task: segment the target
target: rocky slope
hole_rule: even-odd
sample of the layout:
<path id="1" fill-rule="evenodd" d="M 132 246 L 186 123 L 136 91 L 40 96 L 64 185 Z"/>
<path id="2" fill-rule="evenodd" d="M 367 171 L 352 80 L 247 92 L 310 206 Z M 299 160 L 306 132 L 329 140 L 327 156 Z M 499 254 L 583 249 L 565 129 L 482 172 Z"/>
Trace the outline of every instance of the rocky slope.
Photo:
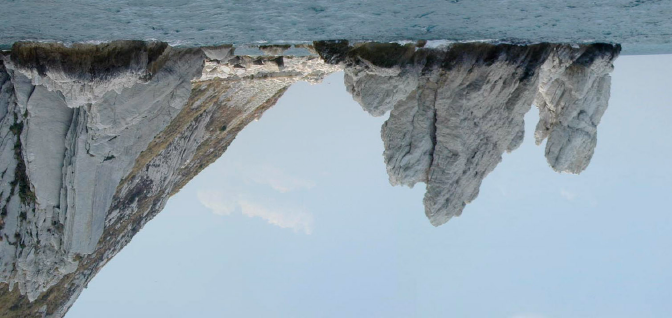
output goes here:
<path id="1" fill-rule="evenodd" d="M 476 198 L 482 181 L 500 162 L 505 151 L 513 151 L 522 143 L 524 134 L 524 116 L 534 102 L 539 108 L 541 118 L 536 131 L 537 143 L 548 137 L 546 156 L 550 165 L 557 171 L 579 173 L 588 166 L 596 144 L 597 125 L 607 107 L 612 63 L 620 51 L 620 46 L 600 44 L 575 46 L 550 44 L 522 46 L 504 44 L 464 43 L 441 49 L 422 48 L 423 43 L 406 45 L 371 43 L 351 45 L 342 42 L 321 42 L 316 45 L 321 55 L 330 63 L 345 64 L 345 87 L 367 112 L 377 117 L 390 110 L 389 118 L 382 127 L 381 135 L 385 145 L 384 158 L 391 184 L 412 186 L 419 182 L 426 182 L 427 188 L 424 200 L 425 212 L 432 224 L 438 226 L 461 214 L 465 205 Z"/>
<path id="2" fill-rule="evenodd" d="M 163 208 L 168 198 L 205 167 L 219 157 L 244 126 L 274 104 L 289 86 L 298 80 L 317 81 L 338 67 L 325 64 L 319 57 L 236 56 L 231 46 L 190 49 L 175 49 L 163 43 L 121 41 L 98 45 L 77 45 L 69 47 L 53 44 L 21 43 L 3 56 L 0 71 L 0 153 L 2 225 L 0 247 L 0 311 L 4 317 L 62 317 L 82 290 L 99 269 L 129 242 L 144 225 Z"/>

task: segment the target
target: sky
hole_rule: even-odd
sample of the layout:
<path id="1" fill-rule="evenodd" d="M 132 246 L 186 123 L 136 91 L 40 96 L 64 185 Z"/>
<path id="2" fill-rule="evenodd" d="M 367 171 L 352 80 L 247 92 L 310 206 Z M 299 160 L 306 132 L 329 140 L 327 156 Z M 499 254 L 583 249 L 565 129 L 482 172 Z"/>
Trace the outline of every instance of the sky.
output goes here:
<path id="1" fill-rule="evenodd" d="M 555 173 L 544 159 L 544 147 L 534 145 L 533 131 L 539 116 L 535 107 L 526 115 L 526 141 L 485 178 L 478 198 L 466 207 L 463 214 L 436 228 L 425 218 L 423 205 L 424 183 L 410 188 L 390 186 L 383 161 L 380 128 L 385 118 L 368 116 L 344 89 L 342 71 L 328 77 L 320 84 L 298 83 L 291 87 L 273 108 L 243 130 L 222 157 L 196 177 L 167 203 L 165 210 L 136 235 L 130 244 L 106 265 L 84 291 L 66 317 L 484 317 L 529 318 L 668 317 L 672 316 L 672 171 L 669 126 L 672 119 L 672 55 L 620 56 L 615 63 L 610 104 L 598 129 L 598 144 L 591 164 L 581 176 Z"/>

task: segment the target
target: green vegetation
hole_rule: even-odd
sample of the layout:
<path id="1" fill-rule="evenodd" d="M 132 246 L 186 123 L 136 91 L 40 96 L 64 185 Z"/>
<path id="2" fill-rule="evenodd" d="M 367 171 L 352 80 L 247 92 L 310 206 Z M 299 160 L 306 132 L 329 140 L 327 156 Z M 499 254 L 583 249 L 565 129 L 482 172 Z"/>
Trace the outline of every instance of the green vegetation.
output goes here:
<path id="1" fill-rule="evenodd" d="M 10 130 L 16 135 L 16 141 L 14 147 L 14 156 L 17 161 L 14 179 L 10 184 L 12 187 L 12 191 L 11 195 L 13 195 L 17 186 L 18 186 L 19 194 L 22 203 L 27 204 L 34 203 L 36 198 L 34 193 L 30 187 L 29 179 L 26 170 L 26 165 L 22 155 L 22 146 L 20 138 L 23 128 L 23 122 L 18 122 L 18 117 L 15 112 L 14 117 L 14 123 L 10 126 Z"/>

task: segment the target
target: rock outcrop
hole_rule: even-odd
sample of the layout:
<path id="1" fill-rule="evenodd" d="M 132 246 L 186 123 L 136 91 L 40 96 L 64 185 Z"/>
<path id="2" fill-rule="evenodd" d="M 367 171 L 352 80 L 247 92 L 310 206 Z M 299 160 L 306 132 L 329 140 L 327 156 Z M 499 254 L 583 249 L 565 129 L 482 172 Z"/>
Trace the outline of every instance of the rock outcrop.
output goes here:
<path id="1" fill-rule="evenodd" d="M 549 165 L 555 170 L 560 172 L 579 173 L 586 169 L 592 157 L 597 141 L 597 127 L 608 106 L 611 79 L 609 74 L 613 69 L 613 62 L 620 51 L 610 45 L 595 44 L 576 48 L 565 46 L 557 47 L 541 68 L 541 75 L 538 92 L 535 103 L 539 109 L 540 119 L 535 132 L 535 137 L 537 145 L 547 138 L 545 153 Z"/>
<path id="2" fill-rule="evenodd" d="M 620 46 L 600 44 L 578 46 L 547 44 L 523 46 L 503 44 L 465 43 L 432 49 L 421 48 L 415 45 L 368 43 L 351 46 L 345 41 L 319 42 L 315 47 L 327 62 L 345 65 L 345 83 L 347 89 L 366 111 L 377 117 L 390 110 L 389 118 L 383 125 L 381 135 L 385 145 L 384 158 L 391 184 L 412 186 L 419 182 L 426 183 L 427 190 L 424 198 L 425 212 L 432 224 L 438 226 L 461 214 L 465 205 L 476 198 L 483 179 L 501 162 L 503 152 L 515 150 L 522 142 L 524 135 L 524 116 L 534 102 L 539 106 L 541 119 L 536 132 L 537 143 L 547 137 L 546 157 L 555 170 L 578 173 L 588 166 L 596 144 L 596 128 L 607 106 L 612 63 L 620 51 Z"/>
<path id="3" fill-rule="evenodd" d="M 587 167 L 596 145 L 596 128 L 608 104 L 611 65 L 621 49 L 616 45 L 522 45 L 466 43 L 437 48 L 423 48 L 419 45 L 368 43 L 352 45 L 346 41 L 322 42 L 300 47 L 274 46 L 259 47 L 259 56 L 236 55 L 234 46 L 175 48 L 159 42 L 119 41 L 97 45 L 81 44 L 70 46 L 44 43 L 19 43 L 0 56 L 0 261 L 0 314 L 4 317 L 62 317 L 95 274 L 124 247 L 143 226 L 163 209 L 169 197 L 177 192 L 199 172 L 222 155 L 239 131 L 273 105 L 294 81 L 319 81 L 326 75 L 345 67 L 346 88 L 364 109 L 376 117 L 391 112 L 383 127 L 384 157 L 391 184 L 412 186 L 421 181 L 428 185 L 424 201 L 427 216 L 434 226 L 443 224 L 477 197 L 482 180 L 502 159 L 502 153 L 516 149 L 524 138 L 524 115 L 535 102 L 541 113 L 536 135 L 538 143 L 547 138 L 546 157 L 555 170 L 578 173 Z M 294 49 L 309 52 L 300 56 L 279 56 Z"/>
<path id="4" fill-rule="evenodd" d="M 316 81 L 339 68 L 324 63 L 318 56 L 289 57 L 275 56 L 236 56 L 231 46 L 185 49 L 172 48 L 163 43 L 120 41 L 99 45 L 77 45 L 70 47 L 54 44 L 19 43 L 3 56 L 0 69 L 0 167 L 2 182 L 0 205 L 2 209 L 0 253 L 0 311 L 3 317 L 62 317 L 82 290 L 104 264 L 125 246 L 138 231 L 162 209 L 168 199 L 193 177 L 222 154 L 242 128 L 274 104 L 291 84 L 299 80 Z"/>

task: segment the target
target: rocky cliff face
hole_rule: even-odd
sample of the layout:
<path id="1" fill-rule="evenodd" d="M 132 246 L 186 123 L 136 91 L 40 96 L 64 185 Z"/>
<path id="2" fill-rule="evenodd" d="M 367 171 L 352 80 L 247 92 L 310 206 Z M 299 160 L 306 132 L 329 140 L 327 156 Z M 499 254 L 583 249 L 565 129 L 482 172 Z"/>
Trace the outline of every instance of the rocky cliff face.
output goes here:
<path id="1" fill-rule="evenodd" d="M 550 165 L 557 171 L 579 173 L 588 166 L 596 144 L 596 130 L 609 98 L 610 73 L 613 68 L 612 62 L 620 52 L 620 46 L 599 44 L 577 46 L 546 44 L 523 46 L 476 43 L 456 44 L 440 49 L 428 49 L 412 45 L 368 43 L 351 46 L 346 42 L 321 42 L 315 46 L 328 62 L 345 64 L 345 83 L 347 89 L 366 111 L 377 117 L 390 110 L 389 118 L 382 127 L 381 135 L 385 145 L 384 158 L 391 184 L 412 186 L 419 182 L 426 183 L 427 190 L 424 198 L 425 212 L 432 224 L 438 226 L 461 214 L 465 205 L 476 198 L 482 181 L 500 162 L 505 151 L 513 151 L 522 143 L 524 134 L 524 116 L 534 102 L 539 107 L 541 119 L 536 130 L 537 143 L 548 137 L 546 156 Z"/>
<path id="2" fill-rule="evenodd" d="M 129 242 L 144 225 L 163 208 L 167 200 L 194 176 L 221 155 L 242 128 L 274 104 L 290 85 L 299 80 L 317 81 L 338 67 L 325 64 L 319 57 L 236 56 L 231 46 L 191 49 L 175 49 L 163 43 L 121 41 L 98 45 L 17 44 L 3 58 L 0 67 L 0 167 L 2 182 L 0 205 L 2 209 L 0 252 L 0 311 L 4 317 L 61 317 L 100 268 Z"/>
<path id="3" fill-rule="evenodd" d="M 577 48 L 562 45 L 555 49 L 541 68 L 538 92 L 535 103 L 539 109 L 540 119 L 535 132 L 535 138 L 538 145 L 547 138 L 545 153 L 549 165 L 555 170 L 560 172 L 579 173 L 586 169 L 592 157 L 597 141 L 597 127 L 608 106 L 611 79 L 609 74 L 613 69 L 613 62 L 619 53 L 619 49 L 609 45 L 596 44 Z"/>
<path id="4" fill-rule="evenodd" d="M 351 45 L 347 42 L 318 42 L 306 48 L 321 55 L 281 56 L 289 47 L 260 47 L 259 56 L 236 55 L 233 46 L 180 49 L 156 42 L 120 41 L 97 45 L 18 44 L 0 57 L 0 286 L 0 313 L 4 317 L 62 317 L 95 274 L 150 220 L 162 210 L 168 199 L 204 168 L 222 155 L 239 131 L 273 105 L 295 81 L 320 81 L 325 75 L 345 67 L 346 88 L 366 111 L 376 116 L 391 112 L 382 129 L 385 161 L 392 185 L 428 184 L 425 199 L 426 215 L 437 226 L 460 214 L 467 203 L 475 199 L 482 181 L 502 159 L 502 153 L 516 149 L 523 142 L 523 116 L 535 102 L 542 117 L 536 131 L 537 143 L 548 137 L 546 156 L 554 170 L 578 173 L 587 167 L 596 143 L 596 130 L 609 98 L 609 73 L 621 47 L 610 45 L 577 46 L 546 44 L 524 46 L 471 43 L 431 49 L 415 45 L 368 43 Z"/>

